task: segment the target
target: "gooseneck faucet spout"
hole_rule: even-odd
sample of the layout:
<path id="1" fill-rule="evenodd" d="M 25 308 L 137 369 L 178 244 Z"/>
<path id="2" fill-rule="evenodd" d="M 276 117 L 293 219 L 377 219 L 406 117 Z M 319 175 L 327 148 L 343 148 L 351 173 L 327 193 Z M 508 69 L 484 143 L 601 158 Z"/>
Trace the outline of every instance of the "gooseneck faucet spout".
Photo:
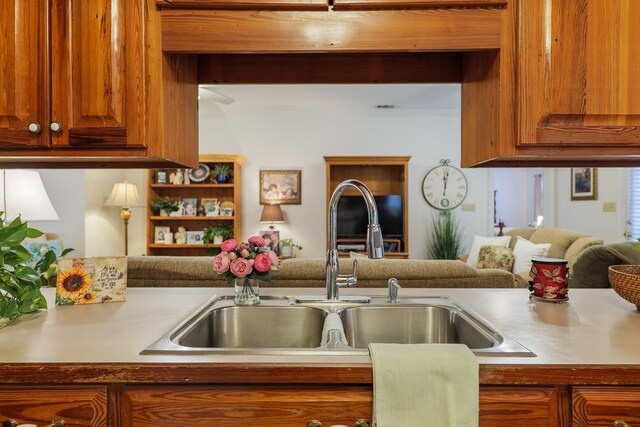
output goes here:
<path id="1" fill-rule="evenodd" d="M 344 191 L 348 188 L 353 188 L 357 190 L 364 199 L 367 208 L 368 214 L 367 245 L 368 257 L 374 259 L 379 259 L 384 257 L 384 247 L 382 234 L 380 226 L 378 222 L 378 213 L 376 203 L 372 193 L 362 182 L 354 179 L 350 179 L 340 183 L 333 192 L 329 203 L 328 216 L 328 247 L 326 265 L 326 296 L 328 301 L 339 301 L 339 286 L 354 286 L 357 282 L 357 262 L 354 260 L 353 274 L 349 275 L 339 275 L 337 241 L 337 212 L 338 202 Z"/>

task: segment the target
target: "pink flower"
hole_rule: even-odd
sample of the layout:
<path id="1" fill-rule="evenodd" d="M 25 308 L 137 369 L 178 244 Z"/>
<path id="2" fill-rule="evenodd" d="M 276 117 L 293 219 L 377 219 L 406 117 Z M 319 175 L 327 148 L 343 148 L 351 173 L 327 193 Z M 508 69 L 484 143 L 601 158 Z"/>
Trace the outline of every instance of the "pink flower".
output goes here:
<path id="1" fill-rule="evenodd" d="M 228 239 L 223 242 L 221 246 L 222 251 L 229 252 L 233 251 L 238 245 L 238 242 L 234 239 Z"/>
<path id="2" fill-rule="evenodd" d="M 248 262 L 251 267 L 253 267 L 255 262 L 254 259 L 248 259 Z"/>
<path id="3" fill-rule="evenodd" d="M 250 243 L 252 243 L 258 246 L 264 246 L 265 244 L 265 242 L 263 238 L 259 236 L 253 236 L 248 239 L 249 244 Z"/>
<path id="4" fill-rule="evenodd" d="M 265 252 L 271 263 L 273 265 L 277 267 L 279 264 L 279 260 L 276 254 L 272 251 L 268 250 L 269 251 L 265 251 Z"/>
<path id="5" fill-rule="evenodd" d="M 227 252 L 222 252 L 213 258 L 214 269 L 219 275 L 228 271 L 230 265 L 230 261 L 229 256 Z"/>
<path id="6" fill-rule="evenodd" d="M 235 275 L 236 277 L 240 278 L 244 277 L 248 275 L 252 272 L 252 267 L 250 266 L 248 261 L 242 258 L 238 258 L 230 263 L 230 269 L 231 273 Z"/>
<path id="7" fill-rule="evenodd" d="M 249 256 L 249 251 L 246 249 L 242 249 L 242 250 L 240 254 L 243 258 L 248 258 Z"/>
<path id="8" fill-rule="evenodd" d="M 257 255 L 254 261 L 254 268 L 259 272 L 263 273 L 268 271 L 271 265 L 271 262 L 269 258 L 266 254 L 262 253 L 258 255 Z"/>

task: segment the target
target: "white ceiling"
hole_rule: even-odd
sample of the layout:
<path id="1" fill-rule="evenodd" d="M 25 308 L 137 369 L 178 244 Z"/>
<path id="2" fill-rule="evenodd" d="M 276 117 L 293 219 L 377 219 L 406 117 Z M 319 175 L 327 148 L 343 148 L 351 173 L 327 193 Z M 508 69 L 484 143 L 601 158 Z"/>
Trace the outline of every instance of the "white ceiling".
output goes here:
<path id="1" fill-rule="evenodd" d="M 214 112 L 218 110 L 233 112 L 245 110 L 280 111 L 360 111 L 375 110 L 377 105 L 393 105 L 395 110 L 415 111 L 426 110 L 431 111 L 438 110 L 443 111 L 460 110 L 460 84 L 422 84 L 348 85 L 315 85 L 202 85 L 235 100 L 232 104 L 226 105 L 216 102 L 210 91 L 200 89 L 201 100 L 200 107 L 202 112 Z"/>

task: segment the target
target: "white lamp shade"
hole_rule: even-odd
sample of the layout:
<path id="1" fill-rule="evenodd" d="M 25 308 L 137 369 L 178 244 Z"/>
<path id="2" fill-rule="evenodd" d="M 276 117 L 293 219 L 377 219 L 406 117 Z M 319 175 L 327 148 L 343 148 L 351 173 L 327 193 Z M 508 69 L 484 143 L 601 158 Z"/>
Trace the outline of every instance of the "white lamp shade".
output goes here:
<path id="1" fill-rule="evenodd" d="M 38 171 L 26 170 L 4 170 L 0 174 L 2 197 L 0 197 L 1 210 L 5 212 L 5 219 L 8 223 L 19 216 L 25 221 L 49 221 L 60 220 L 47 194 L 40 175 Z"/>
<path id="2" fill-rule="evenodd" d="M 114 184 L 110 195 L 104 205 L 106 206 L 129 207 L 133 207 L 142 206 L 136 185 L 126 181 L 122 183 L 116 183 Z"/>

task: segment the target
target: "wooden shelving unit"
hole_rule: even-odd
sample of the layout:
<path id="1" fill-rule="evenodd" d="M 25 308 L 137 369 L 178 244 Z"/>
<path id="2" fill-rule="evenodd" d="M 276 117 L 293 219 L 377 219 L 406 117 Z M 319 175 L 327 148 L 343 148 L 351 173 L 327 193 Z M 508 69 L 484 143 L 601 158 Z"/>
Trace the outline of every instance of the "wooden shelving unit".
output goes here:
<path id="1" fill-rule="evenodd" d="M 397 194 L 402 196 L 403 204 L 403 235 L 400 239 L 394 238 L 397 247 L 396 251 L 384 253 L 386 257 L 395 258 L 408 258 L 409 244 L 408 221 L 408 163 L 411 156 L 325 156 L 327 189 L 326 196 L 326 205 L 328 210 L 330 198 L 334 190 L 340 182 L 351 178 L 360 180 L 371 190 L 374 196 L 391 195 Z M 354 190 L 347 190 L 343 195 L 354 195 L 359 194 Z M 339 256 L 349 256 L 349 251 L 345 251 Z M 357 243 L 361 239 L 353 239 L 353 243 Z"/>
<path id="2" fill-rule="evenodd" d="M 171 244 L 155 243 L 155 226 L 169 227 L 171 232 L 175 234 L 181 225 L 188 231 L 201 231 L 206 227 L 222 223 L 233 224 L 234 236 L 241 236 L 242 205 L 241 200 L 241 167 L 244 161 L 244 157 L 237 155 L 220 155 L 204 154 L 199 157 L 199 163 L 208 165 L 212 172 L 214 167 L 218 163 L 228 164 L 231 168 L 231 182 L 222 184 L 212 183 L 209 177 L 206 182 L 185 184 L 155 183 L 157 169 L 150 170 L 148 176 L 147 207 L 147 255 L 188 256 L 204 256 L 212 248 L 220 247 L 220 245 L 208 244 Z M 159 216 L 155 209 L 151 208 L 151 202 L 155 199 L 166 196 L 179 201 L 183 197 L 197 198 L 200 206 L 203 198 L 216 198 L 222 202 L 227 201 L 232 202 L 234 206 L 233 215 L 215 216 Z M 161 169 L 167 171 L 167 176 L 177 169 Z"/>

